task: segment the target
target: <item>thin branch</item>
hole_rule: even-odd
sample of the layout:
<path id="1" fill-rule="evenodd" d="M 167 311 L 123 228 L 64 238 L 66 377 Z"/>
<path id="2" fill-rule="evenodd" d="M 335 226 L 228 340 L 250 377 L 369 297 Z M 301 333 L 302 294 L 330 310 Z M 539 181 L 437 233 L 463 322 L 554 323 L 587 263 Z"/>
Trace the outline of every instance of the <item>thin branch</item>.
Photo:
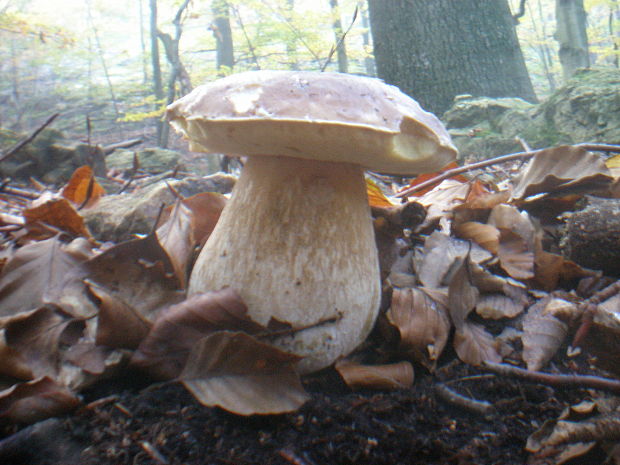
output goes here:
<path id="1" fill-rule="evenodd" d="M 332 59 L 334 54 L 338 49 L 344 41 L 347 35 L 352 28 L 357 18 L 359 6 L 356 6 L 353 15 L 352 19 L 347 29 L 339 38 L 336 44 L 332 47 L 328 56 L 325 62 L 321 68 L 321 72 L 325 71 L 326 67 L 328 66 Z"/>
<path id="2" fill-rule="evenodd" d="M 490 166 L 520 159 L 528 159 L 549 148 L 550 147 L 527 152 L 520 152 L 500 156 L 479 162 L 466 165 L 448 170 L 428 180 L 404 190 L 396 195 L 397 198 L 405 197 L 413 193 L 421 190 L 457 175 L 470 171 Z M 620 153 L 620 145 L 598 144 L 583 143 L 572 145 L 575 147 L 580 147 L 589 151 L 616 152 Z"/>
<path id="3" fill-rule="evenodd" d="M 575 387 L 588 389 L 589 388 L 620 394 L 620 381 L 612 379 L 594 376 L 576 375 L 553 374 L 535 371 L 530 371 L 517 367 L 505 364 L 488 362 L 484 362 L 481 367 L 485 370 L 489 371 L 501 376 L 506 376 L 520 379 L 536 383 L 557 387 Z"/>
<path id="4" fill-rule="evenodd" d="M 28 137 L 21 141 L 1 155 L 0 156 L 0 162 L 1 162 L 18 152 L 22 148 L 36 138 L 40 132 L 53 122 L 59 115 L 59 113 L 56 113 L 51 116 L 38 128 Z"/>
<path id="5" fill-rule="evenodd" d="M 243 33 L 253 60 L 258 70 L 262 69 L 261 68 L 253 46 L 251 41 L 248 35 L 240 14 L 236 6 L 231 5 L 231 8 Z"/>
<path id="6" fill-rule="evenodd" d="M 479 414 L 485 417 L 490 417 L 497 412 L 496 411 L 493 405 L 486 401 L 482 401 L 471 398 L 458 393 L 443 383 L 440 383 L 435 386 L 435 390 L 439 398 L 440 398 L 446 402 L 473 413 Z"/>

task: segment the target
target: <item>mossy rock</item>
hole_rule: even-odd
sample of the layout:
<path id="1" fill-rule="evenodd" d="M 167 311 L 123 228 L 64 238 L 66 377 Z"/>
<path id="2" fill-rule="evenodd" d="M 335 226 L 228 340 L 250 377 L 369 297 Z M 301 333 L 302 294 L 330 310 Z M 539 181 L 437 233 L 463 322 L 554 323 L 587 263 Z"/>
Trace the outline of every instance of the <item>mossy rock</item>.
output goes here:
<path id="1" fill-rule="evenodd" d="M 180 154 L 172 150 L 157 148 L 148 148 L 136 152 L 129 150 L 116 150 L 106 157 L 106 164 L 109 169 L 115 169 L 125 172 L 133 171 L 134 159 L 134 154 L 137 156 L 140 168 L 143 170 L 153 174 L 157 174 L 172 170 L 180 163 Z"/>

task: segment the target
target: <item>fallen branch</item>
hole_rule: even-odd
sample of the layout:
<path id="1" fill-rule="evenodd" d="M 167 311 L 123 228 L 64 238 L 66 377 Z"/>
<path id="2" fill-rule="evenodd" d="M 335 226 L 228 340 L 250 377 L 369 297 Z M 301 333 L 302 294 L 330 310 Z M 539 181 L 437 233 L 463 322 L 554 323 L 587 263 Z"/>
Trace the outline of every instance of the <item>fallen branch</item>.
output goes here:
<path id="1" fill-rule="evenodd" d="M 111 154 L 114 150 L 121 148 L 129 148 L 139 144 L 144 140 L 137 138 L 135 139 L 131 139 L 104 146 L 102 149 L 105 155 Z"/>
<path id="2" fill-rule="evenodd" d="M 22 148 L 36 138 L 40 132 L 53 122 L 59 115 L 59 113 L 56 113 L 51 116 L 37 129 L 28 137 L 21 141 L 1 155 L 0 156 L 0 163 L 16 153 Z"/>
<path id="3" fill-rule="evenodd" d="M 535 371 L 530 371 L 517 367 L 509 365 L 490 362 L 483 362 L 481 368 L 501 376 L 507 376 L 546 385 L 558 387 L 567 387 L 572 386 L 582 388 L 591 388 L 605 391 L 620 394 L 620 381 L 612 379 L 594 376 L 553 374 Z"/>
<path id="4" fill-rule="evenodd" d="M 473 170 L 520 159 L 528 159 L 549 148 L 544 148 L 531 151 L 520 152 L 504 155 L 459 167 L 448 170 L 428 180 L 404 190 L 396 195 L 397 198 L 405 197 L 413 193 L 434 185 L 444 180 L 463 173 Z M 584 143 L 572 145 L 575 147 L 580 147 L 590 151 L 615 152 L 620 153 L 620 145 L 597 144 Z"/>

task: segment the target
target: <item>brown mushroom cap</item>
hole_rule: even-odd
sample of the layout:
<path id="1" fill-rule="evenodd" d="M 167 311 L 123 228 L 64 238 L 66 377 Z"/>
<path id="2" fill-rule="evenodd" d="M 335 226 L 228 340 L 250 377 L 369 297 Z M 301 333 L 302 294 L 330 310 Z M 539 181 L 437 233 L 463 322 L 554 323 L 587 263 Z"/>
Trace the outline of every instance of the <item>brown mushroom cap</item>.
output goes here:
<path id="1" fill-rule="evenodd" d="M 278 155 L 317 160 L 356 163 L 370 170 L 384 173 L 408 175 L 439 169 L 455 159 L 456 151 L 444 126 L 434 115 L 421 109 L 418 103 L 393 86 L 388 85 L 377 79 L 346 74 L 303 71 L 252 71 L 232 75 L 197 88 L 168 107 L 167 116 L 173 126 L 190 139 L 190 150 L 238 155 Z"/>

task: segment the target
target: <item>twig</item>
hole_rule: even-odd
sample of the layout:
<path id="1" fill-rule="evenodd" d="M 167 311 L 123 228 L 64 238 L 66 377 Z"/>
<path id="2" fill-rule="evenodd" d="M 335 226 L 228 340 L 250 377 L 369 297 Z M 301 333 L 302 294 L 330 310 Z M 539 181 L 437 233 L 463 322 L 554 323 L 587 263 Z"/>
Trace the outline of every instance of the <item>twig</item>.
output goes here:
<path id="1" fill-rule="evenodd" d="M 397 194 L 396 197 L 404 197 L 438 183 L 444 180 L 469 171 L 515 160 L 531 158 L 549 147 L 532 151 L 520 152 L 500 156 L 479 162 L 466 165 L 448 170 L 428 180 L 407 189 Z M 585 143 L 583 144 L 575 144 L 574 147 L 580 147 L 590 151 L 615 152 L 620 152 L 620 146 L 616 145 L 600 144 L 593 144 Z"/>
<path id="2" fill-rule="evenodd" d="M 140 441 L 140 445 L 145 452 L 158 464 L 165 465 L 169 464 L 169 462 L 150 442 L 146 441 Z"/>
<path id="3" fill-rule="evenodd" d="M 296 465 L 312 465 L 315 463 L 310 461 L 305 460 L 297 455 L 292 449 L 287 447 L 279 450 L 278 453 L 281 457 L 289 463 Z"/>
<path id="4" fill-rule="evenodd" d="M 18 143 L 6 152 L 0 155 L 0 162 L 1 162 L 18 152 L 22 148 L 29 143 L 38 136 L 39 133 L 49 125 L 58 117 L 60 113 L 56 113 L 51 116 L 37 129 L 33 132 L 30 136 Z"/>
<path id="5" fill-rule="evenodd" d="M 471 398 L 458 393 L 443 383 L 439 383 L 435 386 L 435 390 L 439 398 L 447 402 L 465 410 L 488 417 L 490 417 L 495 413 L 495 409 L 493 405 L 486 401 L 482 401 Z"/>
<path id="6" fill-rule="evenodd" d="M 29 199 L 38 199 L 41 194 L 24 189 L 8 186 L 0 186 L 0 191 L 8 194 L 26 198 Z"/>
<path id="7" fill-rule="evenodd" d="M 589 388 L 597 389 L 618 394 L 620 394 L 620 381 L 596 376 L 553 374 L 535 371 L 530 371 L 514 366 L 489 362 L 484 362 L 481 367 L 486 370 L 502 376 L 508 376 L 551 386 Z"/>
<path id="8" fill-rule="evenodd" d="M 594 314 L 597 309 L 599 304 L 607 300 L 620 292 L 620 280 L 619 280 L 597 292 L 579 305 L 579 309 L 583 311 L 580 326 L 576 331 L 571 344 L 571 350 L 577 347 L 579 347 L 587 335 L 593 323 Z"/>
<path id="9" fill-rule="evenodd" d="M 356 7 L 353 14 L 352 19 L 347 29 L 339 38 L 336 44 L 332 47 L 328 56 L 325 62 L 321 68 L 321 72 L 325 71 L 326 67 L 328 66 L 332 59 L 335 52 L 341 45 L 352 28 L 356 20 L 358 13 L 358 5 Z"/>

